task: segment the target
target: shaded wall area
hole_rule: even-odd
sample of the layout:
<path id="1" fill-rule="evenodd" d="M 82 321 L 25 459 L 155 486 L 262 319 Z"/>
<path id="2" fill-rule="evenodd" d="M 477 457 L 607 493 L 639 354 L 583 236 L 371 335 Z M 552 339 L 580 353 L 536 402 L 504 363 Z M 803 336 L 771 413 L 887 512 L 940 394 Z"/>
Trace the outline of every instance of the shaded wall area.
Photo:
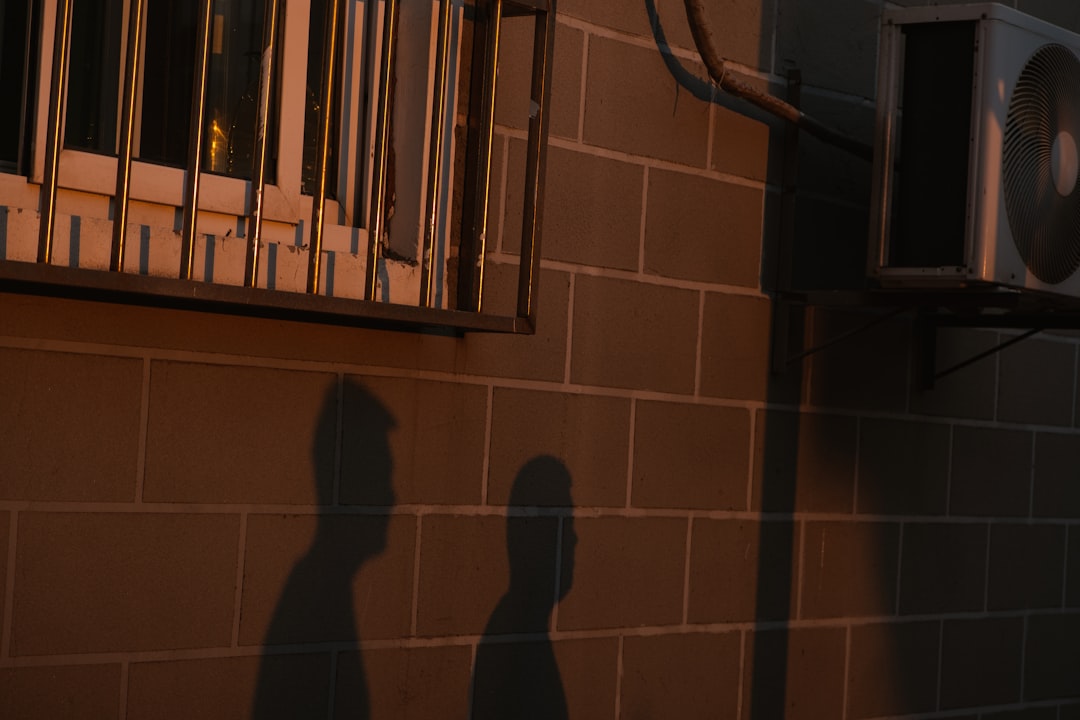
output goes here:
<path id="1" fill-rule="evenodd" d="M 557 33 L 539 328 L 535 337 L 436 337 L 0 294 L 0 709 L 5 717 L 481 717 L 507 713 L 500 701 L 536 694 L 538 715 L 550 718 L 1075 718 L 1080 712 L 1080 417 L 1077 412 L 1078 339 L 1064 333 L 1027 341 L 921 392 L 911 380 L 911 326 L 900 318 L 771 375 L 770 254 L 778 236 L 782 132 L 681 85 L 669 60 L 702 77 L 678 0 L 655 0 L 665 39 L 661 49 L 645 2 L 562 0 Z M 804 70 L 806 105 L 857 134 L 867 134 L 879 1 L 714 1 L 719 41 L 740 66 L 777 86 L 791 62 Z M 832 272 L 829 282 L 851 279 L 862 263 L 868 169 L 809 139 L 802 144 L 796 225 L 800 272 Z M 526 97 L 523 29 L 508 23 L 496 163 L 489 283 L 493 307 L 511 304 L 524 144 L 514 110 Z M 814 345 L 865 322 L 861 314 L 814 311 L 793 341 Z M 996 343 L 998 332 L 959 330 L 942 335 L 938 361 L 946 366 Z M 1068 15 L 1059 5 L 1031 1 L 1021 9 Z"/>

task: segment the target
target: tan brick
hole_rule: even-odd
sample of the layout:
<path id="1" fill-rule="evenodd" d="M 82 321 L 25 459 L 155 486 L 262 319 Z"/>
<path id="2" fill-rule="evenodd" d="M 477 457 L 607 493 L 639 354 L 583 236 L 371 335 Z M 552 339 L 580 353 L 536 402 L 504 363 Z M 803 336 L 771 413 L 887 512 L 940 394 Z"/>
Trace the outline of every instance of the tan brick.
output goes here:
<path id="1" fill-rule="evenodd" d="M 853 508 L 857 421 L 853 417 L 812 413 L 798 413 L 776 410 L 757 410 L 755 421 L 754 480 L 751 509 L 769 512 L 790 512 L 795 510 L 811 512 L 851 512 Z"/>
<path id="2" fill-rule="evenodd" d="M 576 278 L 575 293 L 571 380 L 576 383 L 686 393 L 693 391 L 696 349 L 698 293 L 690 291 L 640 283 L 580 275 Z"/>
<path id="3" fill-rule="evenodd" d="M 984 604 L 987 533 L 985 525 L 932 523 L 907 523 L 903 530 L 899 602 L 899 612 L 903 614 L 916 614 L 973 611 L 983 610 Z"/>
<path id="4" fill-rule="evenodd" d="M 784 620 L 794 616 L 799 538 L 795 524 L 789 521 L 755 521 L 694 519 L 692 532 L 688 611 L 688 621 L 692 623 L 744 622 L 755 620 Z"/>
<path id="5" fill-rule="evenodd" d="M 621 705 L 622 716 L 628 718 L 706 718 L 733 717 L 736 713 L 739 693 L 740 637 L 738 632 L 716 634 L 683 634 L 625 638 L 623 653 L 623 675 Z"/>
<path id="6" fill-rule="evenodd" d="M 909 369 L 910 324 L 899 321 L 887 321 L 863 330 L 876 317 L 863 313 L 815 312 L 813 322 L 814 332 L 810 342 L 819 346 L 852 331 L 856 334 L 813 355 L 810 394 L 812 405 L 858 409 L 903 411 L 906 405 Z"/>
<path id="7" fill-rule="evenodd" d="M 912 714 L 936 709 L 940 636 L 940 622 L 886 623 L 852 626 L 848 686 L 848 717 L 859 718 Z"/>
<path id="8" fill-rule="evenodd" d="M 399 718 L 403 720 L 420 720 L 439 717 L 466 717 L 472 650 L 466 646 L 373 649 L 358 653 L 354 652 L 342 653 L 338 658 L 334 710 L 334 718 Z M 370 700 L 369 707 L 365 707 L 366 697 L 355 691 L 361 687 L 356 678 L 366 678 L 366 686 Z"/>
<path id="9" fill-rule="evenodd" d="M 1066 527 L 1062 525 L 1035 525 L 1004 523 L 993 523 L 991 527 L 989 558 L 987 606 L 989 610 L 1023 610 L 1035 608 L 1056 608 L 1061 606 L 1066 556 Z"/>
<path id="10" fill-rule="evenodd" d="M 707 396 L 749 400 L 765 400 L 770 391 L 771 343 L 771 307 L 768 300 L 752 297 L 708 293 L 705 299 L 702 333 L 701 368 L 701 393 Z"/>
<path id="11" fill-rule="evenodd" d="M 533 335 L 501 335 L 482 333 L 469 333 L 457 348 L 459 352 L 457 370 L 473 374 L 541 380 L 562 381 L 565 370 L 570 277 L 566 273 L 551 271 L 541 271 L 539 279 L 539 294 L 535 299 L 537 303 L 537 333 Z M 488 266 L 485 276 L 484 302 L 504 314 L 515 315 L 518 277 L 517 266 Z"/>
<path id="12" fill-rule="evenodd" d="M 519 18 L 504 18 L 500 32 L 500 52 L 495 117 L 497 123 L 519 129 L 527 129 L 530 117 L 530 95 L 532 66 L 534 21 L 530 15 Z M 572 138 L 577 138 L 580 110 L 582 56 L 585 36 L 582 31 L 560 24 L 556 26 L 549 113 L 551 135 Z"/>
<path id="13" fill-rule="evenodd" d="M 566 640 L 554 642 L 553 646 L 567 700 L 569 717 L 594 718 L 598 720 L 614 720 L 618 659 L 618 638 L 597 638 L 581 640 Z"/>
<path id="14" fill-rule="evenodd" d="M 898 525 L 886 523 L 808 522 L 806 528 L 801 594 L 801 617 L 811 618 L 889 615 L 895 613 L 899 536 Z"/>
<path id="15" fill-rule="evenodd" d="M 560 14 L 580 18 L 596 24 L 660 41 L 677 47 L 693 49 L 694 45 L 686 17 L 685 5 L 679 0 L 657 0 L 653 3 L 628 5 L 620 0 L 561 0 L 558 7 Z M 751 67 L 767 67 L 771 50 L 770 40 L 773 24 L 773 11 L 771 5 L 723 0 L 706 0 L 703 4 L 716 44 L 727 57 Z M 649 11 L 650 6 L 655 7 L 655 21 L 660 23 L 660 34 L 656 36 L 651 28 L 654 20 Z"/>
<path id="16" fill-rule="evenodd" d="M 979 619 L 945 620 L 943 628 L 941 655 L 940 709 L 948 709 L 1013 703 L 1020 700 L 1022 658 L 1024 653 L 1024 618 L 1017 617 Z"/>
<path id="17" fill-rule="evenodd" d="M 0 293 L 0 305 L 6 309 L 0 316 L 0 334 L 15 337 L 50 339 L 199 352 L 222 353 L 254 357 L 353 363 L 360 357 L 369 366 L 390 366 L 405 369 L 454 370 L 464 341 L 455 337 L 386 330 L 370 330 L 313 323 L 215 314 L 210 323 L 205 312 L 189 311 Z"/>
<path id="18" fill-rule="evenodd" d="M 1035 438 L 1034 483 L 1032 514 L 1041 517 L 1080 518 L 1080 469 L 1076 463 L 1080 455 L 1080 435 L 1048 433 L 1038 433 Z"/>
<path id="19" fill-rule="evenodd" d="M 372 471 L 384 477 L 391 468 L 385 467 L 382 428 L 372 426 L 371 419 L 387 413 L 394 423 L 388 441 L 392 456 L 392 479 L 397 502 L 401 504 L 475 504 L 480 500 L 487 405 L 487 389 L 481 386 L 382 377 L 350 378 L 344 400 L 340 501 L 345 504 L 382 505 L 389 501 L 384 484 L 367 480 Z"/>
<path id="20" fill-rule="evenodd" d="M 0 705 L 6 718 L 19 719 L 76 717 L 91 720 L 114 720 L 119 717 L 120 683 L 120 664 L 96 665 L 23 667 L 11 667 L 0 669 Z"/>
<path id="21" fill-rule="evenodd" d="M 1075 699 L 1077 692 L 1076 678 L 1080 675 L 1080 656 L 1077 652 L 1076 639 L 1080 634 L 1080 614 L 1072 613 L 1032 615 L 1027 618 L 1023 652 L 1023 700 L 1028 701 L 1070 697 Z M 1013 630 L 1022 618 L 1010 618 L 1009 630 Z M 1006 650 L 1015 653 L 1015 646 L 1010 642 L 999 655 L 1004 655 Z M 1015 640 L 1015 633 L 1010 633 L 1009 640 Z M 1000 620 L 999 628 L 1005 622 Z"/>
<path id="22" fill-rule="evenodd" d="M 845 630 L 841 628 L 802 628 L 789 630 L 770 630 L 747 633 L 743 671 L 742 719 L 773 717 L 794 720 L 842 717 L 845 651 Z"/>
<path id="23" fill-rule="evenodd" d="M 639 262 L 644 171 L 640 166 L 556 147 L 548 148 L 541 246 L 542 257 L 580 264 L 637 271 Z M 504 251 L 520 254 L 524 189 L 525 142 L 521 140 L 511 139 L 503 234 Z"/>
<path id="24" fill-rule="evenodd" d="M 7 578 L 7 561 L 9 554 L 9 537 L 11 518 L 10 513 L 6 512 L 0 512 L 0 577 Z M 5 610 L 6 592 L 4 596 L 0 596 L 0 617 L 2 617 Z"/>
<path id="25" fill-rule="evenodd" d="M 1075 347 L 1070 344 L 1030 339 L 1004 349 L 999 353 L 999 373 L 997 419 L 1008 422 L 1068 426 L 1073 422 L 1072 412 L 1074 403 L 1075 373 Z"/>
<path id="26" fill-rule="evenodd" d="M 656 169 L 649 172 L 644 267 L 646 273 L 684 279 L 753 287 L 759 286 L 764 191 L 687 174 Z"/>
<path id="27" fill-rule="evenodd" d="M 332 496 L 338 405 L 336 379 L 330 374 L 159 361 L 152 364 L 144 499 L 157 502 L 252 502 L 308 504 L 329 502 Z"/>
<path id="28" fill-rule="evenodd" d="M 330 680 L 330 657 L 329 653 L 318 655 L 276 655 L 155 662 L 138 662 L 130 665 L 126 717 L 132 720 L 163 720 L 186 718 L 219 718 L 272 717 L 326 717 Z"/>
<path id="29" fill-rule="evenodd" d="M 686 520 L 672 518 L 610 518 L 576 518 L 577 543 L 572 586 L 559 607 L 558 628 L 564 630 L 622 627 L 626 626 L 675 624 L 681 622 L 686 535 Z"/>
<path id="30" fill-rule="evenodd" d="M 923 414 L 980 419 L 993 419 L 996 376 L 996 365 L 992 358 L 986 358 L 950 375 L 935 380 L 932 388 L 926 389 L 914 384 L 911 399 L 911 410 Z M 941 372 L 992 348 L 997 342 L 996 332 L 958 328 L 938 328 L 936 344 L 935 372 Z M 915 362 L 921 362 L 921 358 L 915 358 Z"/>
<path id="31" fill-rule="evenodd" d="M 750 415 L 745 409 L 673 403 L 641 401 L 637 404 L 633 472 L 632 505 L 639 507 L 668 507 L 694 509 L 746 509 L 749 467 Z"/>
<path id="32" fill-rule="evenodd" d="M 509 588 L 510 572 L 519 573 L 536 590 L 529 599 L 538 604 L 528 610 L 550 606 L 554 594 L 557 542 L 557 518 L 516 517 L 509 519 L 491 516 L 426 516 L 422 523 L 417 625 L 419 635 L 440 635 L 544 631 L 542 626 L 490 627 L 489 618 L 498 601 Z M 510 523 L 517 541 L 514 558 L 508 558 L 506 526 Z M 543 612 L 525 612 L 521 615 L 528 617 L 544 616 Z"/>
<path id="33" fill-rule="evenodd" d="M 737 110 L 730 110 L 718 103 L 714 108 L 714 121 L 711 165 L 714 170 L 751 179 L 764 181 L 767 177 L 770 154 L 770 126 Z M 748 78 L 748 84 L 759 85 Z"/>
<path id="34" fill-rule="evenodd" d="M 591 36 L 589 41 L 584 128 L 584 141 L 590 144 L 700 167 L 705 166 L 710 103 L 697 99 L 682 87 L 666 66 L 663 56 L 654 49 L 639 47 L 602 37 Z M 699 65 L 687 63 L 698 76 L 703 74 Z"/>
<path id="35" fill-rule="evenodd" d="M 867 97 L 873 96 L 876 39 L 880 12 L 879 7 L 856 0 L 818 0 L 813 2 L 786 2 L 779 13 L 778 34 L 778 48 L 779 56 L 797 63 L 802 70 L 806 83 Z M 823 37 L 835 38 L 835 42 L 823 43 L 815 41 Z"/>
<path id="36" fill-rule="evenodd" d="M 1032 432 L 956 425 L 953 430 L 949 513 L 956 515 L 1028 516 L 1031 496 L 1032 460 Z"/>
<path id="37" fill-rule="evenodd" d="M 120 358 L 10 349 L 0 349 L 0 468 L 0 499 L 56 501 L 131 501 L 134 497 L 138 448 L 143 365 L 140 359 Z M 0 300 L 4 317 L 19 310 Z"/>
<path id="38" fill-rule="evenodd" d="M 548 454 L 563 461 L 572 476 L 572 501 L 577 506 L 621 506 L 625 503 L 629 433 L 630 401 L 623 399 L 497 388 L 493 396 L 490 462 L 487 499 L 489 503 L 504 504 L 509 501 L 512 484 L 529 458 Z M 527 504 L 546 505 L 563 503 L 565 494 L 561 491 L 551 495 L 539 495 L 528 499 Z"/>
<path id="39" fill-rule="evenodd" d="M 471 688 L 473 704 L 471 717 L 477 720 L 494 720 L 511 717 L 563 717 L 614 718 L 618 647 L 618 640 L 614 638 L 563 641 L 554 643 L 547 639 L 531 639 L 509 642 L 485 638 L 477 649 Z"/>
<path id="40" fill-rule="evenodd" d="M 233 619 L 239 519 L 233 515 L 27 513 L 20 513 L 12 629 L 12 655 L 155 650 L 222 646 L 229 644 Z"/>
<path id="41" fill-rule="evenodd" d="M 868 419 L 861 422 L 858 474 L 858 511 L 876 513 L 921 514 L 945 514 L 949 443 L 949 429 L 947 425 L 905 421 Z"/>
<path id="42" fill-rule="evenodd" d="M 407 516 L 351 515 L 252 515 L 248 521 L 239 641 L 243 645 L 270 645 L 328 641 L 345 642 L 407 636 L 410 627 L 415 535 L 415 519 Z"/>

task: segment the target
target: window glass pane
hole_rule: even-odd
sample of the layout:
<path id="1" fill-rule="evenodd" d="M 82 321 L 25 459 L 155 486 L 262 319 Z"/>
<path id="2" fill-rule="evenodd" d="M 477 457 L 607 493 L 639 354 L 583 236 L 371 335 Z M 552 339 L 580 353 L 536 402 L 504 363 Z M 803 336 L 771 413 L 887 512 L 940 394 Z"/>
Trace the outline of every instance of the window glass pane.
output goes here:
<path id="1" fill-rule="evenodd" d="M 203 170 L 243 178 L 251 178 L 255 142 L 262 43 L 263 0 L 217 0 L 213 7 L 204 134 Z M 152 0 L 148 11 L 146 51 L 139 158 L 180 166 L 186 165 L 194 75 L 197 4 L 188 0 Z M 275 109 L 271 114 L 268 130 L 271 139 L 276 136 L 276 113 Z"/>
<path id="2" fill-rule="evenodd" d="M 302 192 L 309 195 L 314 193 L 320 104 L 323 81 L 323 55 L 325 44 L 327 0 L 312 0 L 310 7 L 308 42 L 307 87 L 307 106 L 305 116 L 302 177 Z M 336 83 L 331 104 L 332 112 L 331 116 L 330 137 L 336 139 L 338 131 L 337 114 L 336 109 L 339 105 L 339 90 Z M 337 143 L 331 141 L 327 170 L 327 177 L 332 179 L 337 177 Z M 330 181 L 327 185 L 327 197 L 336 197 L 336 182 Z M 345 18 L 341 18 L 340 22 L 346 22 Z"/>
<path id="3" fill-rule="evenodd" d="M 37 11 L 31 7 L 31 0 L 6 0 L 0 6 L 0 87 L 9 89 L 5 102 L 0 103 L 0 172 L 24 172 L 29 148 L 29 128 L 32 115 L 34 95 L 31 79 L 36 68 L 36 35 L 33 31 L 37 22 Z"/>
<path id="4" fill-rule="evenodd" d="M 117 137 L 117 103 L 119 86 L 121 37 L 123 0 L 100 0 L 91 3 L 84 0 L 73 2 L 65 129 L 65 143 L 68 147 L 109 154 L 115 153 Z"/>

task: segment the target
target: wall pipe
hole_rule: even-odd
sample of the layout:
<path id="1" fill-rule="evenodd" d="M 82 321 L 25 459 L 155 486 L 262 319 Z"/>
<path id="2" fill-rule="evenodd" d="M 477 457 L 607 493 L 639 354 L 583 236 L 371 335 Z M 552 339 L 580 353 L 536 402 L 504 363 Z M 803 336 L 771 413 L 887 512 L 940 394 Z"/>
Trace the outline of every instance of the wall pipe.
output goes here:
<path id="1" fill-rule="evenodd" d="M 727 62 L 716 50 L 711 30 L 706 19 L 703 0 L 684 0 L 688 22 L 697 49 L 713 82 L 720 88 L 730 94 L 740 98 L 773 115 L 794 124 L 822 141 L 840 148 L 867 161 L 873 161 L 873 148 L 834 129 L 807 115 L 793 105 L 751 86 L 734 76 L 727 68 Z"/>

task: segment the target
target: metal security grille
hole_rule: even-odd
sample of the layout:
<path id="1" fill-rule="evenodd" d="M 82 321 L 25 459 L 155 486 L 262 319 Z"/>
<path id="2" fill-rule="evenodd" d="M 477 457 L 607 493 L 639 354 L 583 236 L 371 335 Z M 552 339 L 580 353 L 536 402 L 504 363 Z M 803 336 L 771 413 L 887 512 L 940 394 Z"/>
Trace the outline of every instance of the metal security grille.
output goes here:
<path id="1" fill-rule="evenodd" d="M 274 145 L 286 122 L 276 122 L 282 76 L 282 41 L 295 23 L 282 0 L 247 0 L 263 3 L 256 83 L 241 97 L 252 125 L 248 145 L 236 152 L 230 145 L 228 164 L 219 161 L 223 132 L 208 117 L 208 88 L 215 82 L 212 70 L 222 52 L 222 0 L 199 2 L 193 42 L 194 72 L 182 195 L 178 210 L 179 261 L 172 278 L 146 272 L 145 258 L 132 268 L 132 193 L 144 165 L 135 152 L 146 102 L 147 38 L 147 0 L 128 0 L 123 28 L 123 67 L 115 98 L 116 118 L 115 187 L 108 193 L 111 245 L 107 271 L 55 263 L 57 204 L 65 147 L 65 100 L 71 97 L 73 0 L 45 4 L 44 22 L 54 19 L 51 63 L 41 77 L 49 77 L 47 129 L 37 142 L 44 148 L 36 263 L 0 259 L 0 289 L 98 297 L 134 303 L 194 306 L 206 310 L 272 315 L 349 324 L 384 323 L 528 333 L 535 329 L 540 224 L 556 0 L 480 0 L 467 4 L 443 0 L 431 4 L 434 25 L 426 137 L 394 137 L 395 93 L 410 77 L 397 63 L 401 32 L 399 0 L 326 0 L 321 26 L 320 87 L 308 87 L 307 116 L 318 128 L 305 143 L 303 183 L 312 211 L 296 223 L 297 248 L 306 248 L 306 281 L 300 293 L 276 289 L 264 266 L 275 259 L 266 238 L 268 179 L 290 170 L 273 164 Z M 533 46 L 517 306 L 513 316 L 483 313 L 495 106 L 501 28 L 508 17 L 533 17 Z M 198 273 L 199 212 L 204 212 L 208 157 L 233 172 L 237 157 L 250 162 L 234 182 L 249 180 L 237 233 L 246 243 L 242 284 L 213 283 Z M 415 261 L 415 296 L 408 304 L 379 295 L 380 275 L 390 252 L 386 228 L 393 211 L 394 146 L 426 146 L 422 170 L 421 231 Z M 353 252 L 364 272 L 352 297 L 333 296 L 326 290 L 329 256 L 324 250 L 335 173 L 349 162 L 367 173 L 350 186 L 356 196 L 335 198 L 336 207 L 353 209 L 367 246 Z M 335 143 L 342 133 L 345 79 L 357 68 L 349 64 L 346 47 L 365 60 L 370 99 L 361 139 L 345 151 Z M 462 138 L 453 199 L 447 189 L 456 115 L 467 119 L 456 131 Z M 446 261 L 450 223 L 460 228 L 453 266 Z M 460 41 L 460 22 L 472 23 L 471 59 Z M 469 107 L 454 109 L 455 88 L 468 88 Z M 440 303 L 434 290 L 445 277 L 451 290 Z M 300 177 L 283 178 L 299 187 Z"/>

